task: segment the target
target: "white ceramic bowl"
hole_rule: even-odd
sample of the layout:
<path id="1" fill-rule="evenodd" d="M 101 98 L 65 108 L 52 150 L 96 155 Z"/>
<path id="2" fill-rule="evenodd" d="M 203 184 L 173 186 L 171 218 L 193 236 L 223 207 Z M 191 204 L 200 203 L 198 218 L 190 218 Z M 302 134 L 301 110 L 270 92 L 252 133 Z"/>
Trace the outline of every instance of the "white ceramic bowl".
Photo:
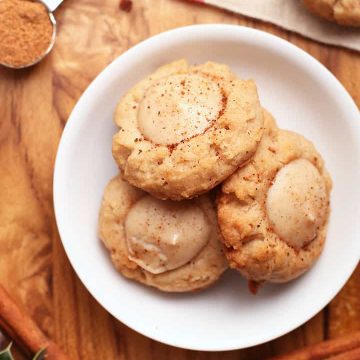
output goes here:
<path id="1" fill-rule="evenodd" d="M 89 291 L 108 312 L 133 329 L 151 338 L 174 346 L 199 350 L 226 350 L 248 347 L 268 341 L 288 332 L 304 323 L 322 309 L 344 285 L 358 262 L 360 251 L 360 189 L 360 126 L 358 110 L 351 98 L 334 76 L 316 60 L 295 46 L 275 36 L 249 28 L 227 25 L 200 25 L 176 29 L 153 37 L 137 45 L 115 60 L 95 79 L 84 93 L 74 109 L 63 133 L 56 161 L 54 180 L 54 199 L 57 223 L 65 250 L 76 272 Z M 121 96 L 138 81 L 161 65 L 179 58 L 186 58 L 192 63 L 202 63 L 211 60 L 227 64 L 242 78 L 253 78 L 257 83 L 262 104 L 274 114 L 280 127 L 300 132 L 314 143 L 323 156 L 334 183 L 331 199 L 332 211 L 326 246 L 320 259 L 310 271 L 297 280 L 285 285 L 265 285 L 255 297 L 249 293 L 245 282 L 235 271 L 228 271 L 215 286 L 202 292 L 185 294 L 166 294 L 127 280 L 115 271 L 105 250 L 97 237 L 98 213 L 104 187 L 117 170 L 111 154 L 111 139 L 116 130 L 112 120 L 115 105 Z"/>

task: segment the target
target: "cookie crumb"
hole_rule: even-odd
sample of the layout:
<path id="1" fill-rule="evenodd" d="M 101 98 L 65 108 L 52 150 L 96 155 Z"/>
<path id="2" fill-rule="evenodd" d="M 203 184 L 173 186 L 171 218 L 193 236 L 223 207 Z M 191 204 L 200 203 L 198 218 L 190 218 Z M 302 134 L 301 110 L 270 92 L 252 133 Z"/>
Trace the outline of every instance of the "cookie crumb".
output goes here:
<path id="1" fill-rule="evenodd" d="M 260 282 L 252 281 L 254 280 L 249 280 L 248 283 L 248 288 L 250 292 L 254 295 L 256 295 L 261 284 Z"/>

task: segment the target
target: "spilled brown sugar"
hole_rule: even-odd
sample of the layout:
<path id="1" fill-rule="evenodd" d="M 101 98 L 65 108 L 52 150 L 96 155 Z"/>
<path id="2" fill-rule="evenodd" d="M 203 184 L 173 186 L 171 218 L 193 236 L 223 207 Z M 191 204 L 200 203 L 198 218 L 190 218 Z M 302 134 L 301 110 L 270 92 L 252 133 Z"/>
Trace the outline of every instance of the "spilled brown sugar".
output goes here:
<path id="1" fill-rule="evenodd" d="M 46 7 L 41 3 L 29 0 L 0 0 L 0 62 L 7 65 L 15 67 L 21 67 L 34 62 L 41 57 L 48 48 L 52 40 L 53 30 L 53 25 L 50 20 Z"/>

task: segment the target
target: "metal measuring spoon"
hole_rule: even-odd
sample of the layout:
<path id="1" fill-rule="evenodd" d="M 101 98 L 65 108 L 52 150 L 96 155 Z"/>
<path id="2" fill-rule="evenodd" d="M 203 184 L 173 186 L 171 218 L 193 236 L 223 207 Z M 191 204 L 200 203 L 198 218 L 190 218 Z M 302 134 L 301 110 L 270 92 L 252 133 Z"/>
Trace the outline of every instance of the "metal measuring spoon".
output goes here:
<path id="1" fill-rule="evenodd" d="M 47 8 L 48 12 L 49 19 L 52 25 L 52 29 L 53 29 L 52 35 L 50 43 L 48 47 L 38 58 L 33 61 L 29 63 L 20 65 L 18 66 L 12 65 L 8 63 L 4 63 L 0 62 L 0 64 L 6 67 L 14 69 L 20 69 L 29 67 L 34 65 L 41 61 L 45 56 L 49 54 L 53 47 L 55 42 L 56 36 L 56 21 L 54 16 L 53 13 L 56 9 L 62 2 L 64 0 L 35 0 L 40 3 L 41 3 Z"/>

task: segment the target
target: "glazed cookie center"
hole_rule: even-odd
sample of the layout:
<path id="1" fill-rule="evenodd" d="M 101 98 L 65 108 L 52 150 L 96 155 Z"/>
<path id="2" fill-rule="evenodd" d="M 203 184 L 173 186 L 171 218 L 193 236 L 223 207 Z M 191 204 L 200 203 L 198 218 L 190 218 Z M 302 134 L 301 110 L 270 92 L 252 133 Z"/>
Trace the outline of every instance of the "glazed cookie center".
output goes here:
<path id="1" fill-rule="evenodd" d="M 283 240 L 296 249 L 299 249 L 314 239 L 320 226 L 324 224 L 326 217 L 328 205 L 326 187 L 323 179 L 316 167 L 310 161 L 303 159 L 298 159 L 287 164 L 278 171 L 273 183 L 268 192 L 266 207 L 269 220 L 275 231 Z"/>
<path id="2" fill-rule="evenodd" d="M 170 270 L 175 269 L 185 264 L 195 257 L 208 241 L 211 229 L 207 219 L 201 208 L 196 205 L 193 201 L 188 201 L 184 203 L 164 201 L 147 196 L 137 202 L 130 210 L 125 221 L 125 229 L 127 244 L 129 252 L 129 258 L 144 269 L 154 274 L 158 274 Z"/>
<path id="3" fill-rule="evenodd" d="M 176 144 L 182 141 L 202 133 L 216 120 L 223 107 L 223 96 L 220 88 L 216 82 L 202 75 L 196 74 L 183 74 L 179 75 L 172 75 L 160 80 L 151 86 L 147 91 L 140 105 L 138 115 L 138 125 L 143 135 L 149 140 L 157 144 L 166 145 Z"/>

